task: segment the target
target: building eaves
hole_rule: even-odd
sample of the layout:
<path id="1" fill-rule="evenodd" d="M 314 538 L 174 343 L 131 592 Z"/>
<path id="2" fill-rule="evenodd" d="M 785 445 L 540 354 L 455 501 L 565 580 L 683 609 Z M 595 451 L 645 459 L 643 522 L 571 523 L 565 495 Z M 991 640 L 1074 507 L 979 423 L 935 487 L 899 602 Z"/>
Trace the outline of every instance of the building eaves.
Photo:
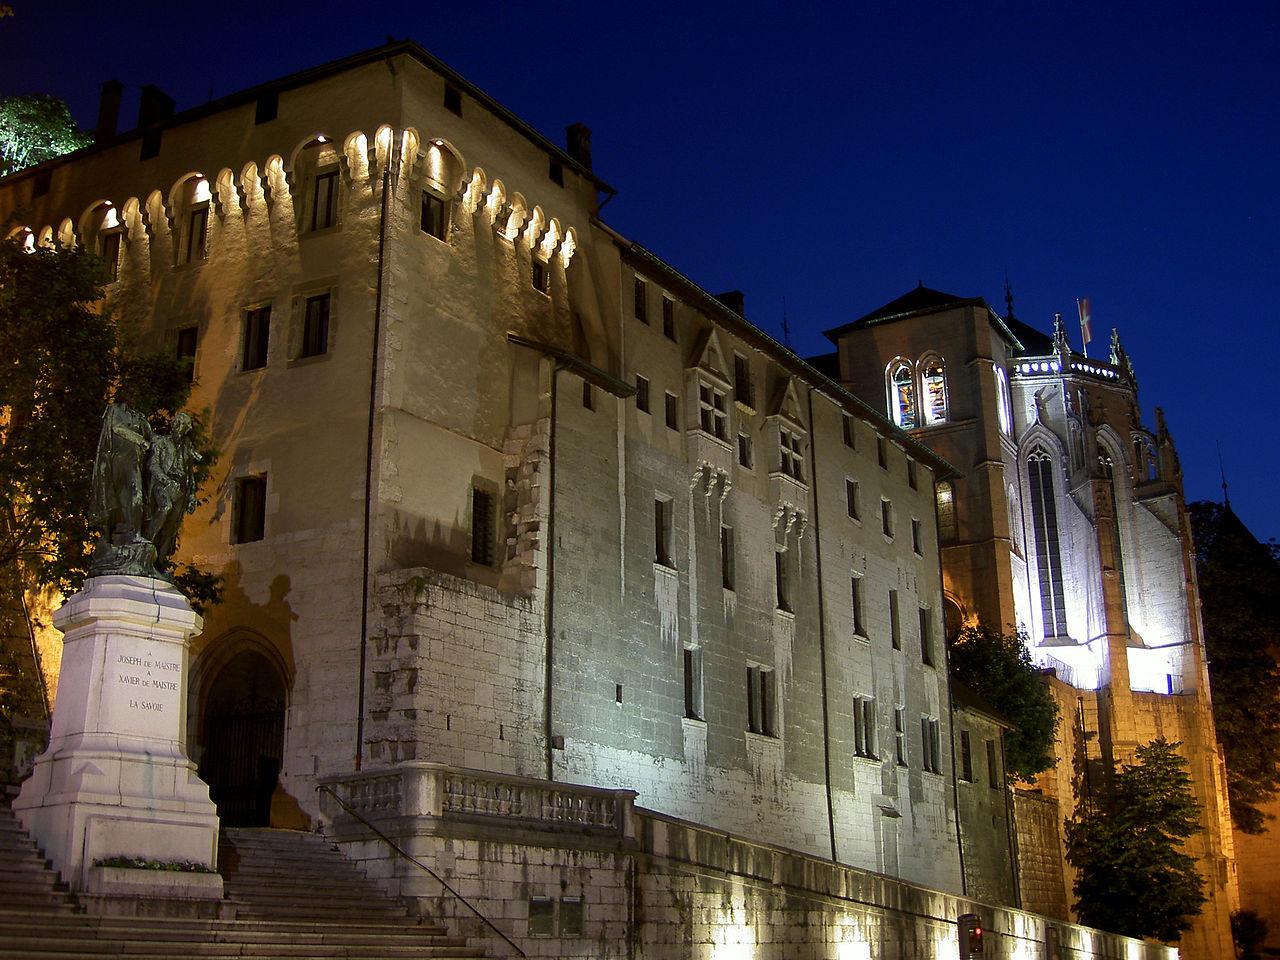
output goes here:
<path id="1" fill-rule="evenodd" d="M 987 700 L 966 684 L 952 676 L 950 680 L 953 700 L 957 707 L 966 711 L 979 714 L 1009 730 L 1017 729 L 1014 724 Z"/>
<path id="2" fill-rule="evenodd" d="M 637 242 L 628 240 L 596 218 L 595 223 L 613 236 L 626 253 L 643 263 L 652 275 L 662 274 L 670 286 L 681 288 L 707 313 L 719 318 L 735 333 L 767 352 L 778 362 L 870 423 L 885 436 L 902 445 L 916 460 L 931 465 L 938 479 L 958 475 L 956 468 L 929 448 L 904 431 L 873 407 L 846 389 L 836 380 L 822 372 L 723 303 L 677 269 Z"/>
<path id="3" fill-rule="evenodd" d="M 255 102 L 262 93 L 296 89 L 334 75 L 372 63 L 404 55 L 409 56 L 440 75 L 513 129 L 547 152 L 563 165 L 592 182 L 599 191 L 612 195 L 618 191 L 493 98 L 413 41 L 402 40 L 392 42 L 245 89 L 177 113 L 148 128 L 134 128 L 76 151 L 1 178 L 0 182 L 15 182 L 45 169 L 50 169 L 142 137 L 148 129 L 168 129 L 196 121 L 232 108 Z"/>

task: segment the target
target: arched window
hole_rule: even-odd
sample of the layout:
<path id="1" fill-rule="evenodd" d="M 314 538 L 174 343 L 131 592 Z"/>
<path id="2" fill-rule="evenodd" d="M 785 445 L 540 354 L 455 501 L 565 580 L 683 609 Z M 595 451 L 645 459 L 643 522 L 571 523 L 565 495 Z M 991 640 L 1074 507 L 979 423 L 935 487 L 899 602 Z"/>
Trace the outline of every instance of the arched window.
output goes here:
<path id="1" fill-rule="evenodd" d="M 914 429 L 917 425 L 916 402 L 914 376 L 911 364 L 903 360 L 896 360 L 890 366 L 888 372 L 888 386 L 890 414 L 895 424 L 904 429 Z"/>
<path id="2" fill-rule="evenodd" d="M 1002 432 L 1006 435 L 1012 435 L 1013 427 L 1011 413 L 1011 402 L 1007 375 L 1003 367 L 996 365 L 997 389 L 997 409 L 999 422 Z"/>
<path id="3" fill-rule="evenodd" d="M 1127 601 L 1120 523 L 1120 498 L 1113 458 L 1105 451 L 1099 454 L 1099 469 L 1106 482 L 1111 508 L 1111 518 L 1115 565 L 1119 580 L 1121 599 Z"/>
<path id="4" fill-rule="evenodd" d="M 947 422 L 948 408 L 945 375 L 945 365 L 941 358 L 930 356 L 921 361 L 921 377 L 923 404 L 923 417 L 925 426 Z"/>
<path id="5" fill-rule="evenodd" d="M 936 486 L 936 494 L 938 525 L 940 541 L 945 544 L 955 542 L 958 538 L 958 524 L 957 519 L 954 487 L 951 481 L 945 480 L 938 482 Z"/>
<path id="6" fill-rule="evenodd" d="M 1044 637 L 1068 637 L 1056 500 L 1053 481 L 1054 465 L 1044 447 L 1036 446 L 1029 455 L 1027 461 L 1041 608 Z"/>

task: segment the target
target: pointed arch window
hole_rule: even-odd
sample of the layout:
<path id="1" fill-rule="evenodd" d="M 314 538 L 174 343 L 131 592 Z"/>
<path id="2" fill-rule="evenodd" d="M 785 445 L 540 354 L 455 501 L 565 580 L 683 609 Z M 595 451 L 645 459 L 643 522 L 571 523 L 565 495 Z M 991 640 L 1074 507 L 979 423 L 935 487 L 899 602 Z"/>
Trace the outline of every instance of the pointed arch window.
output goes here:
<path id="1" fill-rule="evenodd" d="M 1012 435 L 1013 427 L 1011 415 L 1011 403 L 1007 373 L 1002 366 L 996 366 L 997 390 L 997 407 L 998 417 L 1001 429 L 1005 435 Z"/>
<path id="2" fill-rule="evenodd" d="M 946 422 L 948 418 L 948 405 L 944 362 L 940 357 L 930 356 L 921 361 L 922 408 L 924 425 L 928 426 Z"/>
<path id="3" fill-rule="evenodd" d="M 1027 460 L 1043 628 L 1045 637 L 1068 637 L 1056 499 L 1053 480 L 1054 464 L 1047 451 L 1037 445 L 1029 455 Z"/>
<path id="4" fill-rule="evenodd" d="M 1109 453 L 1104 451 L 1098 456 L 1100 471 L 1105 480 L 1110 501 L 1114 559 L 1119 582 L 1121 599 L 1127 604 L 1127 590 L 1125 576 L 1122 540 L 1120 522 L 1120 498 L 1113 458 Z"/>
<path id="5" fill-rule="evenodd" d="M 917 425 L 916 400 L 914 376 L 912 365 L 903 359 L 892 362 L 888 370 L 888 385 L 890 414 L 896 425 L 904 429 L 914 429 Z"/>

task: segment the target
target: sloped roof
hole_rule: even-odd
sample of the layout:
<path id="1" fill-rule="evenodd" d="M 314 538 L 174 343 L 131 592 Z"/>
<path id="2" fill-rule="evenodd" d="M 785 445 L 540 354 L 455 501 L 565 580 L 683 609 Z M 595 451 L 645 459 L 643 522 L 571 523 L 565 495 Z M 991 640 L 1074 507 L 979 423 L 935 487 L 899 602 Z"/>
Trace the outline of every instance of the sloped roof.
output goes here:
<path id="1" fill-rule="evenodd" d="M 1045 356 L 1057 352 L 1053 337 L 1033 327 L 1014 317 L 1006 317 L 1004 321 L 1023 346 L 1020 354 L 1031 356 Z"/>
<path id="2" fill-rule="evenodd" d="M 983 715 L 1008 729 L 1013 730 L 1014 726 L 1011 721 L 986 699 L 966 684 L 952 676 L 950 680 L 953 703 L 959 709 Z"/>
<path id="3" fill-rule="evenodd" d="M 825 337 L 838 344 L 839 336 L 849 331 L 912 317 L 970 305 L 982 308 L 1005 337 L 1017 348 L 1023 346 L 1018 338 L 981 297 L 965 297 L 926 287 L 922 284 L 874 310 L 852 321 L 824 332 Z"/>

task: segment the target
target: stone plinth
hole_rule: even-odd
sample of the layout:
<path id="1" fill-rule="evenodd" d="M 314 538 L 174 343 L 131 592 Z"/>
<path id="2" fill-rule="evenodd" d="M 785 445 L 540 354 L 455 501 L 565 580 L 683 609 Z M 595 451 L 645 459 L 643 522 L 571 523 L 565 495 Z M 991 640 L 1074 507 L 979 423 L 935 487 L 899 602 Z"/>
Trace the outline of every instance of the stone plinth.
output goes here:
<path id="1" fill-rule="evenodd" d="M 203 624 L 182 595 L 164 580 L 126 576 L 90 578 L 54 615 L 55 625 L 66 635 L 49 746 L 37 761 L 12 808 L 72 890 L 86 890 L 94 861 L 119 856 L 161 861 L 190 861 L 212 868 L 216 866 L 218 821 L 208 790 L 185 751 L 188 640 Z M 201 877 L 203 893 L 193 890 L 180 896 L 221 896 Z"/>

